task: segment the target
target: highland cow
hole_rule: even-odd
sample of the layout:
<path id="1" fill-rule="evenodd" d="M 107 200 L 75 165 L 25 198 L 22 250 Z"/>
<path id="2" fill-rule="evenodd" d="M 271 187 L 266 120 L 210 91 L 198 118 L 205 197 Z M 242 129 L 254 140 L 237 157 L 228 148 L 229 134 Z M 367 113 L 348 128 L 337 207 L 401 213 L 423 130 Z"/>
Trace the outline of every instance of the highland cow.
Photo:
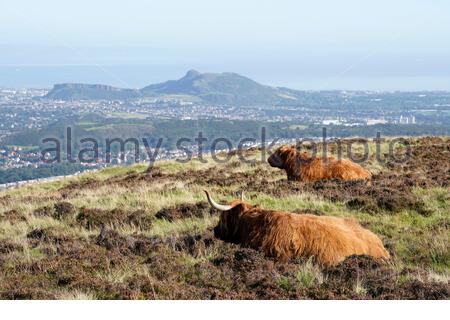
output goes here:
<path id="1" fill-rule="evenodd" d="M 372 175 L 371 173 L 357 164 L 349 160 L 343 159 L 337 159 L 333 157 L 322 158 L 309 156 L 306 152 L 299 152 L 293 147 L 286 145 L 276 150 L 268 159 L 270 166 L 285 170 L 287 174 L 288 180 L 297 181 L 312 182 L 324 179 L 357 180 L 360 179 L 370 179 Z"/>
<path id="2" fill-rule="evenodd" d="M 359 222 L 349 219 L 326 216 L 318 216 L 307 214 L 299 214 L 281 211 L 265 210 L 258 206 L 250 205 L 242 200 L 235 200 L 229 205 L 222 205 L 215 202 L 205 190 L 210 205 L 221 212 L 219 223 L 214 229 L 214 237 L 233 243 L 263 251 L 265 255 L 273 257 L 280 261 L 286 261 L 292 258 L 310 258 L 320 265 L 326 266 L 335 265 L 352 255 L 368 255 L 374 258 L 389 259 L 389 254 L 384 247 L 381 240 L 372 232 L 360 226 Z"/>

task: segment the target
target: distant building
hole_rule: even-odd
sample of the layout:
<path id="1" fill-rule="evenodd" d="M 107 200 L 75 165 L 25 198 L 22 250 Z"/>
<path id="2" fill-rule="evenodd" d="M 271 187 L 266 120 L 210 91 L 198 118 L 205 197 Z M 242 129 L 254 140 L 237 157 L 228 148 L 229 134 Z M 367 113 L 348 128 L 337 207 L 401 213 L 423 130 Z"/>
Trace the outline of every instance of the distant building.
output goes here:
<path id="1" fill-rule="evenodd" d="M 399 120 L 399 124 L 415 124 L 416 122 L 415 116 L 406 116 L 400 115 Z"/>
<path id="2" fill-rule="evenodd" d="M 323 120 L 322 123 L 324 125 L 337 125 L 341 124 L 341 121 L 338 119 L 325 119 L 327 120 Z"/>
<path id="3" fill-rule="evenodd" d="M 367 125 L 372 126 L 370 125 L 383 124 L 387 124 L 388 122 L 387 120 L 383 119 L 368 119 L 366 122 Z"/>

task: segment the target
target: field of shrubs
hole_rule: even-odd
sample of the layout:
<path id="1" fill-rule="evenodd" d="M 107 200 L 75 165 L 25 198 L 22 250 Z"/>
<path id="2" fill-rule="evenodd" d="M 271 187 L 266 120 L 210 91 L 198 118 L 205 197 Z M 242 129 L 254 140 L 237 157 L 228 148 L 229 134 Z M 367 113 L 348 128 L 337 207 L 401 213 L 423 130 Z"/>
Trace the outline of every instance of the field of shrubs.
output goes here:
<path id="1" fill-rule="evenodd" d="M 0 193 L 0 299 L 450 299 L 450 138 L 410 138 L 411 156 L 405 161 L 395 161 L 387 153 L 386 145 L 382 146 L 382 162 L 375 158 L 375 145 L 370 145 L 370 156 L 362 165 L 374 174 L 372 182 L 354 181 L 347 182 L 331 180 L 307 183 L 287 181 L 284 171 L 270 167 L 260 156 L 262 151 L 255 149 L 245 150 L 245 157 L 256 160 L 251 163 L 241 162 L 236 154 L 227 163 L 219 164 L 209 160 L 206 164 L 193 160 L 185 164 L 175 162 L 158 162 L 153 166 L 112 167 L 99 172 L 83 174 L 78 177 L 12 189 Z M 203 189 L 209 190 L 222 204 L 237 198 L 241 190 L 245 191 L 246 201 L 267 208 L 294 212 L 354 218 L 381 238 L 392 259 L 387 262 L 376 261 L 366 256 L 351 256 L 335 267 L 320 268 L 311 261 L 298 259 L 280 263 L 255 250 L 224 242 L 214 237 L 212 230 L 218 221 L 218 212 L 211 209 L 204 196 Z M 330 144 L 330 153 L 336 152 L 336 146 Z"/>

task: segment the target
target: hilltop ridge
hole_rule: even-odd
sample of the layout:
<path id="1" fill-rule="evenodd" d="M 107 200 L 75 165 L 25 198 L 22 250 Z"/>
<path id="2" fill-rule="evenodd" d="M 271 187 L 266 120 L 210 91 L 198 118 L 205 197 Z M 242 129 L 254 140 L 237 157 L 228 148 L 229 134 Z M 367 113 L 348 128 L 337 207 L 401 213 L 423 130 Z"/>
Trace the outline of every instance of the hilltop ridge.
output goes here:
<path id="1" fill-rule="evenodd" d="M 112 99 L 110 100 L 119 99 L 125 99 L 136 98 L 140 96 L 139 90 L 128 89 L 124 89 L 106 85 L 100 84 L 67 83 L 63 83 L 61 84 L 55 84 L 52 90 L 48 92 L 45 97 L 49 99 L 68 100 L 89 100 Z"/>
<path id="2" fill-rule="evenodd" d="M 299 92 L 291 89 L 274 87 L 263 85 L 251 79 L 238 74 L 229 72 L 219 73 L 201 73 L 195 70 L 189 70 L 182 78 L 149 85 L 141 89 L 126 89 L 97 84 L 75 84 L 69 83 L 61 84 L 57 84 L 48 93 L 45 97 L 50 99 L 73 100 L 110 99 L 131 99 L 141 97 L 160 97 L 174 95 L 192 96 L 203 102 L 208 103 L 244 105 L 290 103 L 296 100 L 296 96 Z"/>

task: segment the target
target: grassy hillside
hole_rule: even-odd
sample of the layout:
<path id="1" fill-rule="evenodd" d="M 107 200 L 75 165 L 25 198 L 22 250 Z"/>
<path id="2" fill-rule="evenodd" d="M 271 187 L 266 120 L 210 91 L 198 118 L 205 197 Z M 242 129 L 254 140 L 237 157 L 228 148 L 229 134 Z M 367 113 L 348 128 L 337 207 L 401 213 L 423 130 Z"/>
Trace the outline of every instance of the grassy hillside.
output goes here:
<path id="1" fill-rule="evenodd" d="M 32 185 L 0 193 L 0 299 L 37 298 L 86 298 L 99 299 L 118 298 L 141 299 L 193 298 L 206 299 L 241 298 L 249 299 L 328 298 L 423 298 L 438 299 L 449 298 L 450 254 L 449 245 L 450 229 L 450 140 L 435 138 L 412 139 L 412 158 L 402 164 L 383 157 L 383 163 L 376 162 L 374 145 L 370 145 L 371 155 L 363 165 L 375 174 L 372 183 L 328 181 L 307 184 L 286 181 L 284 173 L 260 161 L 260 151 L 246 150 L 246 156 L 258 160 L 253 164 L 241 163 L 236 155 L 226 164 L 216 164 L 210 160 L 206 165 L 195 160 L 185 164 L 170 162 L 159 162 L 149 171 L 143 166 L 109 168 L 105 170 L 55 182 Z M 223 242 L 213 237 L 212 228 L 218 221 L 217 211 L 209 210 L 202 189 L 208 189 L 221 202 L 232 200 L 243 189 L 248 201 L 266 208 L 353 218 L 380 236 L 393 257 L 390 262 L 383 264 L 366 257 L 352 257 L 335 267 L 322 270 L 310 261 L 296 260 L 282 265 L 254 250 Z M 383 144 L 382 153 L 387 153 L 387 144 Z"/>

